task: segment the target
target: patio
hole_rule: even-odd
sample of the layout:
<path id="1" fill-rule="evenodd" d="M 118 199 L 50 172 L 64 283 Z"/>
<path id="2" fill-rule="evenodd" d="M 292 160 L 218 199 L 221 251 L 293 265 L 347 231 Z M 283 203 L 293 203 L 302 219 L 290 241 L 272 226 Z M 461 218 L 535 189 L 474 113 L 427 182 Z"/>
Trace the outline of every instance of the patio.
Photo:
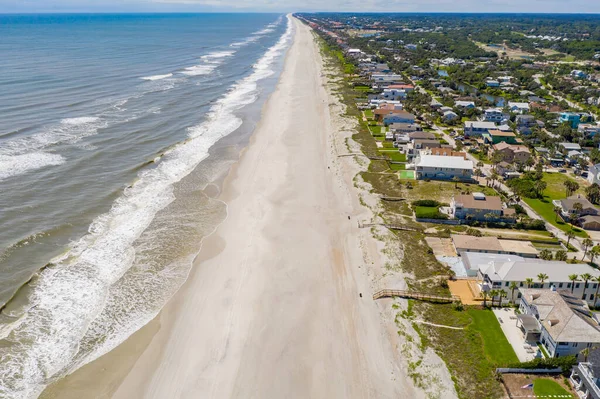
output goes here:
<path id="1" fill-rule="evenodd" d="M 525 338 L 523 332 L 517 324 L 518 318 L 513 308 L 498 308 L 497 309 L 493 309 L 493 311 L 500 324 L 501 328 L 520 361 L 524 362 L 532 360 L 537 357 L 542 357 L 535 343 L 532 344 L 525 342 Z"/>

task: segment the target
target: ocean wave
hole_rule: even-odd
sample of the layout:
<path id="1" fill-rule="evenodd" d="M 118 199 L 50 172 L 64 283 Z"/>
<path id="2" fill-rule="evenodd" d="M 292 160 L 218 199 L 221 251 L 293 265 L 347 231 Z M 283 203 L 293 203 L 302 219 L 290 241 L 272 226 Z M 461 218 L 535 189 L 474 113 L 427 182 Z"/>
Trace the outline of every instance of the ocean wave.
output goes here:
<path id="1" fill-rule="evenodd" d="M 46 153 L 45 150 L 60 144 L 74 144 L 86 137 L 97 133 L 98 129 L 106 126 L 106 122 L 97 117 L 77 117 L 63 119 L 57 124 L 48 127 L 41 132 L 30 136 L 16 138 L 4 141 L 0 149 L 0 179 L 17 175 L 46 166 L 59 165 L 65 161 L 60 155 Z"/>
<path id="2" fill-rule="evenodd" d="M 185 75 L 192 76 L 198 76 L 207 75 L 213 72 L 217 67 L 223 63 L 225 59 L 230 57 L 234 55 L 236 51 L 217 51 L 205 55 L 200 57 L 202 64 L 190 67 L 185 68 L 181 73 Z"/>
<path id="3" fill-rule="evenodd" d="M 0 181 L 7 178 L 23 174 L 27 172 L 49 166 L 54 166 L 62 164 L 66 161 L 61 155 L 41 152 L 32 153 L 17 155 L 0 155 Z"/>
<path id="4" fill-rule="evenodd" d="M 174 75 L 171 73 L 167 73 L 169 74 L 160 75 L 156 75 L 144 77 L 141 77 L 140 79 L 149 81 L 153 81 L 160 80 L 172 77 Z"/>
<path id="5" fill-rule="evenodd" d="M 238 82 L 214 105 L 204 122 L 188 129 L 188 140 L 167 151 L 155 167 L 140 172 L 136 181 L 114 203 L 110 211 L 96 218 L 89 227 L 89 233 L 73 244 L 66 254 L 52 260 L 53 266 L 42 270 L 31 285 L 31 307 L 0 345 L 0 398 L 28 398 L 37 396 L 47 384 L 108 352 L 153 318 L 168 299 L 187 277 L 192 257 L 183 260 L 188 265 L 186 271 L 174 270 L 165 265 L 162 274 L 148 274 L 143 283 L 160 291 L 164 274 L 174 274 L 177 279 L 176 285 L 158 295 L 161 302 L 149 307 L 147 301 L 134 300 L 145 288 L 139 286 L 121 287 L 122 278 L 139 259 L 133 246 L 152 222 L 157 214 L 174 200 L 173 185 L 190 173 L 208 154 L 209 149 L 220 139 L 236 130 L 243 122 L 234 113 L 257 99 L 259 81 L 273 74 L 272 64 L 286 47 L 291 37 L 292 25 L 288 19 L 288 27 L 277 43 L 266 52 L 254 66 L 251 74 Z M 143 273 L 145 265 L 139 265 Z M 85 342 L 93 346 L 81 345 Z M 126 288 L 130 291 L 119 291 Z"/>

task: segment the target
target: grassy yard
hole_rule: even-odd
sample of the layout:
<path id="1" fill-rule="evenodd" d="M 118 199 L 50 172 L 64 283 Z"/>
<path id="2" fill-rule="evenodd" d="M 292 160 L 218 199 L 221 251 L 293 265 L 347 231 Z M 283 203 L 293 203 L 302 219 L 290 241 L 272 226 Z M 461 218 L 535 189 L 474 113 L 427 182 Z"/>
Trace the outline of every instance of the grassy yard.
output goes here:
<path id="1" fill-rule="evenodd" d="M 458 194 L 470 192 L 482 192 L 487 195 L 499 195 L 493 188 L 474 184 L 458 183 L 456 189 L 454 182 L 432 180 L 428 182 L 421 180 L 411 180 L 413 187 L 412 189 L 406 191 L 406 197 L 410 200 L 432 199 L 441 202 L 449 203 L 453 196 Z M 406 181 L 401 180 L 401 184 L 405 185 Z"/>
<path id="2" fill-rule="evenodd" d="M 490 361 L 500 365 L 505 365 L 519 362 L 519 361 L 512 347 L 506 338 L 493 312 L 489 310 L 480 310 L 470 309 L 468 312 L 473 320 L 473 324 L 469 328 L 479 332 L 484 342 L 485 351 Z"/>
<path id="3" fill-rule="evenodd" d="M 556 216 L 552 202 L 554 200 L 566 198 L 566 193 L 564 185 L 564 182 L 571 179 L 564 174 L 558 173 L 544 173 L 543 180 L 548 185 L 543 194 L 545 198 L 541 199 L 525 198 L 523 200 L 537 212 L 540 216 L 553 225 L 565 232 L 571 231 L 572 226 L 569 224 L 564 222 Z M 576 236 L 582 238 L 588 237 L 587 233 L 584 230 L 574 227 L 573 230 Z M 581 188 L 575 193 L 583 193 L 583 188 Z"/>
<path id="4" fill-rule="evenodd" d="M 373 119 L 374 115 L 372 110 L 370 109 L 368 109 L 364 111 L 364 113 L 365 117 L 369 119 Z"/>
<path id="5" fill-rule="evenodd" d="M 446 219 L 448 217 L 443 217 L 439 210 L 439 207 L 414 206 L 415 215 L 417 218 L 436 219 L 442 219 L 442 218 Z"/>
<path id="6" fill-rule="evenodd" d="M 401 162 L 406 162 L 406 154 L 404 154 L 400 153 L 397 149 L 385 149 L 381 150 L 381 148 L 379 151 L 381 155 L 383 155 L 389 157 L 392 161 Z"/>
<path id="7" fill-rule="evenodd" d="M 495 367 L 518 361 L 512 349 L 506 340 L 497 321 L 490 310 L 483 310 L 471 309 L 463 311 L 457 311 L 450 305 L 435 305 L 419 303 L 415 305 L 415 310 L 423 320 L 438 324 L 465 328 L 461 330 L 457 330 L 420 325 L 419 328 L 422 345 L 431 346 L 446 363 L 454 381 L 459 398 L 482 399 L 501 398 L 503 394 L 501 387 L 494 375 Z"/>
<path id="8" fill-rule="evenodd" d="M 566 390 L 556 382 L 552 380 L 548 379 L 539 378 L 534 380 L 533 384 L 533 391 L 536 396 L 541 397 L 557 397 L 554 395 L 566 395 L 561 397 L 573 397 L 571 393 Z"/>

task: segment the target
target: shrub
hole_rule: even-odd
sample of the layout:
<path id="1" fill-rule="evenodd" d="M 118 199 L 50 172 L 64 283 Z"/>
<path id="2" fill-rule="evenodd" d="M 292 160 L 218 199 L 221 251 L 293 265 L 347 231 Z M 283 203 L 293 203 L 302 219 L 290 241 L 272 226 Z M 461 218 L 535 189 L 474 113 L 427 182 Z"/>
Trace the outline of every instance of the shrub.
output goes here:
<path id="1" fill-rule="evenodd" d="M 428 207 L 438 207 L 441 205 L 438 201 L 434 200 L 415 200 L 417 201 L 413 201 L 412 204 L 413 206 Z"/>
<path id="2" fill-rule="evenodd" d="M 481 231 L 472 228 L 468 228 L 466 231 L 466 234 L 469 235 L 477 237 L 482 237 L 482 235 Z"/>
<path id="3" fill-rule="evenodd" d="M 576 356 L 564 356 L 566 357 L 552 358 L 537 358 L 527 362 L 513 364 L 508 367 L 514 368 L 533 369 L 550 369 L 561 368 L 564 374 L 569 373 L 573 367 L 577 362 Z"/>

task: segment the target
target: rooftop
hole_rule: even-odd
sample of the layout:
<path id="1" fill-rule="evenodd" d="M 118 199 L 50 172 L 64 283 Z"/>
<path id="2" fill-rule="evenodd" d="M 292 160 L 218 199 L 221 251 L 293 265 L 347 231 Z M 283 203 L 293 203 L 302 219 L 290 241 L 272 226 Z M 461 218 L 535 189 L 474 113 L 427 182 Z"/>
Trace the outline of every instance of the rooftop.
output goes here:
<path id="1" fill-rule="evenodd" d="M 489 129 L 488 134 L 492 136 L 507 137 L 516 137 L 515 133 L 503 131 L 493 129 L 495 130 L 490 130 Z"/>
<path id="2" fill-rule="evenodd" d="M 586 264 L 570 264 L 560 261 L 547 261 L 539 259 L 522 258 L 514 255 L 494 254 L 488 254 L 488 257 L 477 259 L 469 256 L 469 260 L 472 269 L 476 268 L 480 269 L 483 274 L 487 274 L 491 281 L 516 281 L 521 282 L 528 278 L 535 278 L 538 274 L 543 273 L 548 275 L 548 282 L 560 283 L 561 282 L 566 283 L 570 282 L 569 275 L 574 274 L 580 275 L 588 273 L 594 276 L 600 276 L 600 272 Z"/>
<path id="3" fill-rule="evenodd" d="M 414 164 L 418 167 L 434 167 L 445 168 L 460 169 L 473 170 L 473 162 L 469 160 L 465 160 L 463 157 L 457 156 L 429 155 L 421 155 Z"/>
<path id="4" fill-rule="evenodd" d="M 567 198 L 560 200 L 561 206 L 562 204 L 563 209 L 568 210 L 573 210 L 573 207 L 575 203 L 579 203 L 582 205 L 583 209 L 594 208 L 595 208 L 593 204 L 583 196 L 578 194 Z"/>
<path id="5" fill-rule="evenodd" d="M 502 210 L 502 203 L 500 197 L 496 196 L 483 196 L 483 198 L 477 198 L 473 195 L 459 195 L 455 196 L 454 201 L 457 206 L 462 205 L 462 207 L 472 209 L 500 210 Z"/>
<path id="6" fill-rule="evenodd" d="M 523 300 L 530 306 L 534 306 L 538 313 L 540 322 L 555 342 L 565 342 L 600 343 L 600 328 L 591 313 L 586 302 L 573 295 L 567 290 L 561 290 L 555 291 L 547 289 L 526 289 L 520 288 Z"/>

